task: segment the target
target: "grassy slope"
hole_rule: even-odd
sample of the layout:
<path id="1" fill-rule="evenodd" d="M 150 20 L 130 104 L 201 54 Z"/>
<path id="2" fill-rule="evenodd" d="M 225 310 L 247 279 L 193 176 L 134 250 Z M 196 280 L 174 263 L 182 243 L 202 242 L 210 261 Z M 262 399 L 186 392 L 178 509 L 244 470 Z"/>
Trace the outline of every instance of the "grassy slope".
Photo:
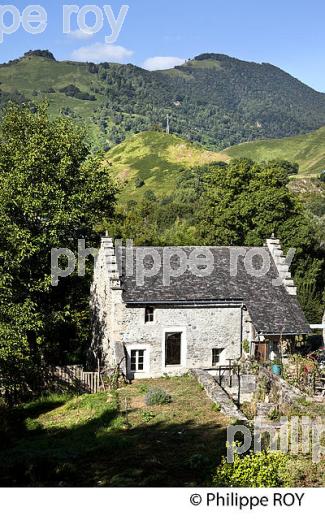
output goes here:
<path id="1" fill-rule="evenodd" d="M 204 484 L 225 451 L 227 418 L 213 409 L 212 403 L 193 377 L 186 377 L 136 382 L 117 391 L 77 397 L 55 396 L 20 407 L 10 413 L 0 431 L 1 438 L 0 449 L 0 485 L 65 486 L 180 486 Z M 172 403 L 164 405 L 146 406 L 143 396 L 148 389 L 157 386 L 164 388 L 172 397 Z M 4 419 L 0 409 L 0 422 Z M 128 414 L 124 413 L 127 402 Z"/>
<path id="2" fill-rule="evenodd" d="M 121 144 L 115 147 L 106 154 L 106 160 L 111 166 L 113 173 L 124 185 L 121 197 L 121 201 L 132 199 L 139 200 L 147 190 L 153 190 L 157 196 L 162 197 L 172 194 L 176 186 L 177 180 L 184 169 L 202 165 L 216 161 L 224 161 L 229 159 L 225 154 L 221 153 L 208 151 L 202 148 L 174 135 L 168 135 L 158 132 L 144 132 L 128 138 Z M 135 188 L 135 182 L 137 178 L 141 178 L 145 183 L 141 188 Z"/>
<path id="3" fill-rule="evenodd" d="M 325 169 L 325 126 L 316 131 L 305 135 L 281 139 L 275 139 L 258 141 L 245 143 L 228 148 L 223 152 L 234 158 L 243 157 L 247 157 L 257 161 L 277 159 L 278 158 L 293 162 L 297 162 L 300 166 L 300 171 L 299 176 L 303 177 L 308 176 L 312 177 L 317 176 Z"/>
<path id="4" fill-rule="evenodd" d="M 59 115 L 62 108 L 67 107 L 74 111 L 81 121 L 87 123 L 87 128 L 93 141 L 97 142 L 100 132 L 98 126 L 93 118 L 94 113 L 104 101 L 104 97 L 100 94 L 96 94 L 96 101 L 87 101 L 67 96 L 58 90 L 72 83 L 84 92 L 90 92 L 90 87 L 99 87 L 103 85 L 98 81 L 97 75 L 89 73 L 86 64 L 71 62 L 62 62 L 54 61 L 41 57 L 34 56 L 22 58 L 14 65 L 4 67 L 0 67 L 0 87 L 4 92 L 9 93 L 17 90 L 22 93 L 28 98 L 36 102 L 46 98 L 49 103 L 50 112 L 54 115 Z M 55 93 L 48 93 L 47 91 L 50 87 L 55 89 Z M 32 95 L 35 90 L 37 92 L 37 96 Z"/>

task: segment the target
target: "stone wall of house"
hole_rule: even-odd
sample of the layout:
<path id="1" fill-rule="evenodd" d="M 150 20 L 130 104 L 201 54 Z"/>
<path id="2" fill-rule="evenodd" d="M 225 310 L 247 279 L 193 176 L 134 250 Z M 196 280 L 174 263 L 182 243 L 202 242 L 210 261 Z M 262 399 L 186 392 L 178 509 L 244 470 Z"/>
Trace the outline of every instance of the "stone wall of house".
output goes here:
<path id="1" fill-rule="evenodd" d="M 106 366 L 112 368 L 121 362 L 121 345 L 125 347 L 126 356 L 132 349 L 145 350 L 145 370 L 134 377 L 158 377 L 164 374 L 179 375 L 193 368 L 212 368 L 212 348 L 223 349 L 220 358 L 220 364 L 227 365 L 229 359 L 238 360 L 241 355 L 241 343 L 246 337 L 250 342 L 253 338 L 254 333 L 248 311 L 238 306 L 195 306 L 191 307 L 166 305 L 156 307 L 154 313 L 154 322 L 145 323 L 145 307 L 127 306 L 123 301 L 119 272 L 112 238 L 103 238 L 95 267 L 91 295 L 91 304 L 93 316 L 93 351 L 103 351 Z M 182 332 L 182 360 L 180 367 L 166 367 L 164 358 L 165 354 L 165 332 Z"/>
<path id="2" fill-rule="evenodd" d="M 104 361 L 107 366 L 113 367 L 122 360 L 120 359 L 121 325 L 125 306 L 122 300 L 122 294 L 114 249 L 112 239 L 108 238 L 103 238 L 97 259 L 96 259 L 92 286 L 91 287 L 91 307 L 93 319 L 93 341 L 92 348 L 94 352 L 101 351 L 104 356 Z"/>
<path id="3" fill-rule="evenodd" d="M 224 349 L 220 357 L 220 364 L 227 364 L 229 359 L 238 359 L 241 354 L 241 307 L 215 307 L 174 307 L 156 308 L 154 312 L 154 322 L 145 323 L 145 308 L 125 308 L 122 324 L 122 339 L 127 351 L 134 349 L 146 349 L 147 361 L 145 372 L 139 377 L 158 377 L 165 373 L 172 374 L 180 374 L 192 368 L 212 368 L 212 348 Z M 166 367 L 164 362 L 165 340 L 165 332 L 182 332 L 182 367 Z"/>

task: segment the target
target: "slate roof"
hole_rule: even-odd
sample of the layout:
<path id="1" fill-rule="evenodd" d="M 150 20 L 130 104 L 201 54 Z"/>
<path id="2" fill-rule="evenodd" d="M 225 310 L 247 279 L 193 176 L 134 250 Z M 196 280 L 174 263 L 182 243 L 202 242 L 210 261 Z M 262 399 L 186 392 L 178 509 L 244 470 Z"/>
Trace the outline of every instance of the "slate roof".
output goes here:
<path id="1" fill-rule="evenodd" d="M 164 284 L 162 268 L 155 276 L 145 277 L 142 285 L 137 282 L 137 254 L 141 259 L 148 272 L 152 267 L 151 248 L 134 248 L 130 263 L 133 264 L 133 274 L 126 273 L 125 248 L 121 248 L 118 258 L 119 270 L 121 278 L 123 300 L 129 304 L 176 304 L 232 303 L 242 303 L 247 306 L 254 326 L 257 332 L 261 332 L 265 335 L 280 334 L 286 335 L 293 334 L 310 334 L 310 329 L 296 297 L 289 294 L 283 284 L 275 286 L 273 281 L 279 277 L 275 263 L 267 247 L 259 248 L 253 248 L 255 253 L 268 255 L 270 260 L 270 268 L 267 273 L 259 277 L 248 273 L 244 263 L 244 256 L 251 252 L 251 248 L 212 247 L 206 248 L 183 247 L 174 249 L 179 250 L 188 256 L 195 251 L 207 249 L 213 254 L 213 271 L 210 275 L 198 276 L 188 268 L 183 275 L 171 277 L 169 285 Z M 231 273 L 230 268 L 231 259 L 237 256 L 237 274 Z M 176 270 L 179 266 L 179 261 L 176 255 L 170 259 L 171 268 Z M 260 268 L 262 260 L 256 254 L 253 264 L 255 269 Z M 164 248 L 153 248 L 162 262 Z"/>

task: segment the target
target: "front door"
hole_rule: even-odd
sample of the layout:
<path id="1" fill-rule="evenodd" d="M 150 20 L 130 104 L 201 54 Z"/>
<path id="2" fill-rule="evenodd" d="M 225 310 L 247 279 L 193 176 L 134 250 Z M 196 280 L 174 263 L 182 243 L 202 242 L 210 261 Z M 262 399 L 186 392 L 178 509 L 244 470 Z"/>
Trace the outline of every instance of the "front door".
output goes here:
<path id="1" fill-rule="evenodd" d="M 257 361 L 261 363 L 263 363 L 267 362 L 268 358 L 268 345 L 269 344 L 260 342 L 255 344 L 255 356 Z"/>
<path id="2" fill-rule="evenodd" d="M 182 333 L 176 332 L 178 333 L 168 332 L 165 337 L 165 366 L 176 365 L 181 365 L 181 353 Z"/>

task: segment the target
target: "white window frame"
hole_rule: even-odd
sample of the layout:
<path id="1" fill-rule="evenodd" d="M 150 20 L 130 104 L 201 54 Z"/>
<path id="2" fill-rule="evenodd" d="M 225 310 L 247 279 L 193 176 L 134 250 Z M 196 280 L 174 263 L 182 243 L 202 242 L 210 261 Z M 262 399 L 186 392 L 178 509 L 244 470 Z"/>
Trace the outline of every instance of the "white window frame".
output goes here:
<path id="1" fill-rule="evenodd" d="M 145 374 L 149 372 L 149 366 L 150 361 L 149 356 L 150 355 L 149 346 L 146 344 L 131 344 L 133 345 L 128 345 L 126 346 L 127 354 L 127 369 L 128 373 L 133 374 Z M 140 351 L 140 350 L 144 351 L 144 363 L 143 370 L 131 370 L 131 355 L 132 351 Z M 137 355 L 137 359 L 138 361 L 138 357 Z"/>
<path id="2" fill-rule="evenodd" d="M 179 368 L 186 368 L 187 364 L 187 344 L 186 331 L 186 327 L 180 327 L 176 326 L 174 327 L 167 327 L 163 328 L 162 333 L 162 339 L 161 343 L 162 347 L 162 372 L 165 373 L 166 369 L 171 370 L 179 370 Z M 166 333 L 181 333 L 181 365 L 166 365 Z"/>
<path id="3" fill-rule="evenodd" d="M 130 360 L 131 372 L 137 373 L 141 373 L 144 372 L 144 366 L 145 350 L 143 349 L 131 349 L 130 356 Z M 134 371 L 132 368 L 132 354 L 135 353 L 135 365 L 136 367 Z M 141 369 L 140 370 L 139 365 L 140 351 L 142 354 L 142 364 L 143 368 Z"/>

